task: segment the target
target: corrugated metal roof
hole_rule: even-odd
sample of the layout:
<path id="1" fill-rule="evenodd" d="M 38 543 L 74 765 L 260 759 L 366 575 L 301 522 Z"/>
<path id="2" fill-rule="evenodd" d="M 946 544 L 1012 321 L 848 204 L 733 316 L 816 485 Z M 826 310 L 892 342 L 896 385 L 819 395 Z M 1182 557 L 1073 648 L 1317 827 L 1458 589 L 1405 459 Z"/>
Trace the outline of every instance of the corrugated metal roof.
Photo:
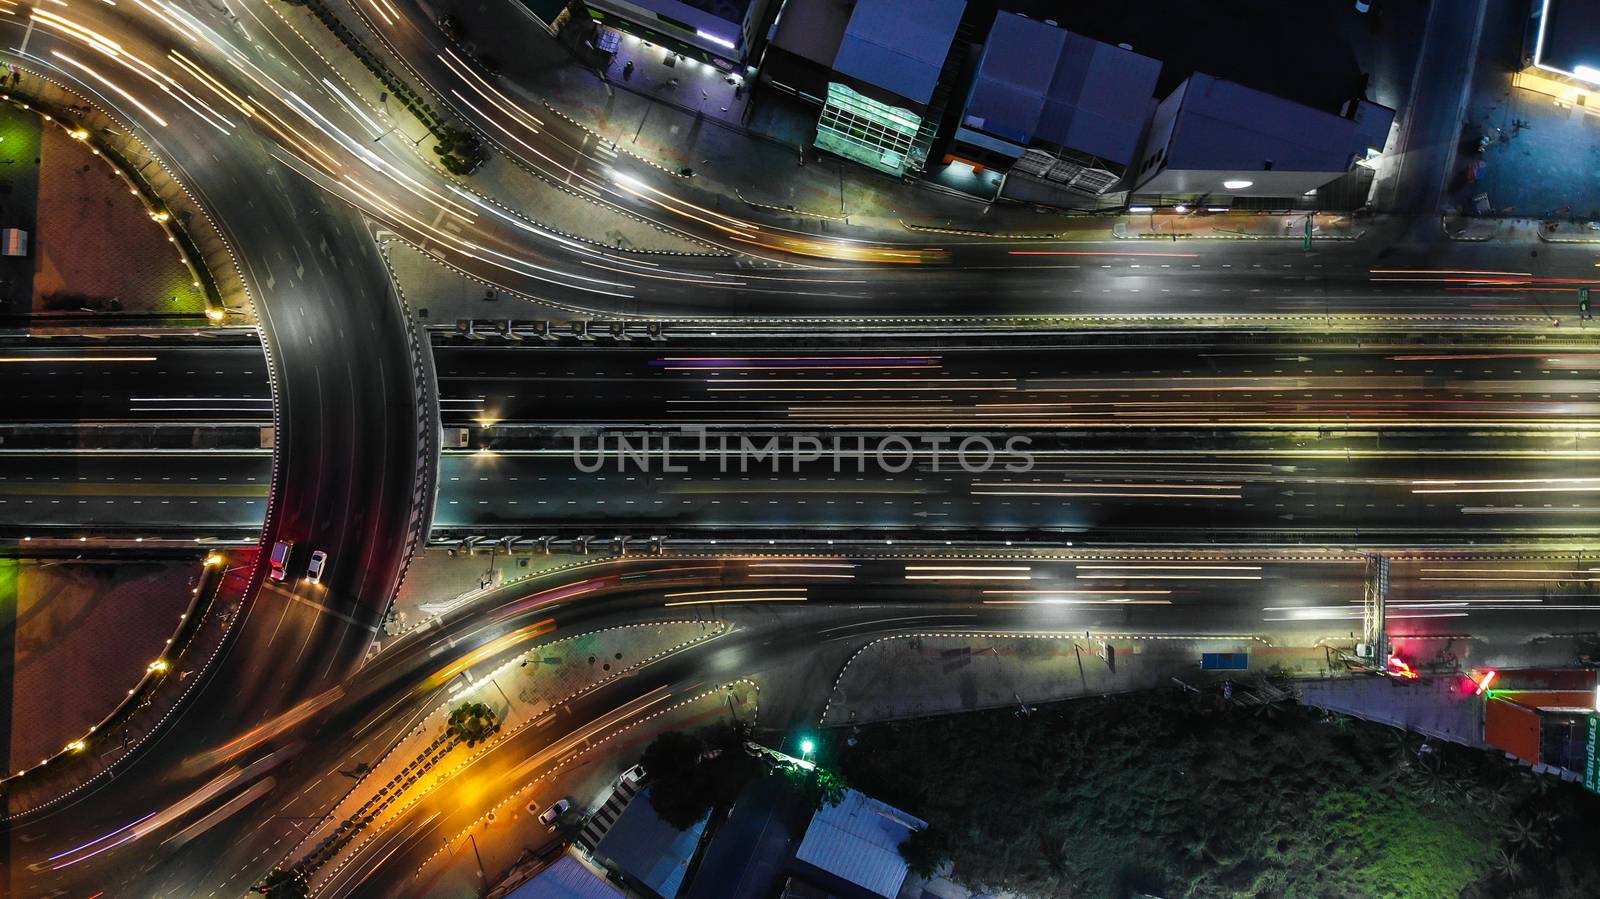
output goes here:
<path id="1" fill-rule="evenodd" d="M 1160 61 L 1012 13 L 998 13 L 984 50 L 965 115 L 982 121 L 974 126 L 1025 145 L 1039 139 L 1126 166 L 1133 159 L 1153 104 L 1153 92 L 1162 67 Z"/>
<path id="2" fill-rule="evenodd" d="M 561 859 L 543 870 L 507 895 L 507 899 L 622 899 L 623 894 L 601 877 L 597 876 L 571 855 L 563 855 Z"/>
<path id="3" fill-rule="evenodd" d="M 824 808 L 813 816 L 795 857 L 881 896 L 892 897 L 897 895 L 905 879 L 907 866 L 897 848 L 914 831 L 926 828 L 926 822 L 854 790 L 849 790 L 838 805 Z"/>
<path id="4" fill-rule="evenodd" d="M 683 879 L 707 820 L 703 818 L 688 830 L 679 831 L 660 819 L 647 799 L 651 790 L 647 787 L 633 798 L 596 847 L 595 853 L 607 859 L 667 899 L 673 899 L 681 887 Z"/>
<path id="5" fill-rule="evenodd" d="M 965 0 L 858 0 L 832 66 L 838 72 L 893 92 L 917 104 L 926 104 L 931 98 L 946 56 L 965 8 Z"/>
<path id="6" fill-rule="evenodd" d="M 1229 170 L 1262 170 L 1270 160 L 1273 170 L 1334 173 L 1348 170 L 1352 154 L 1365 149 L 1354 121 L 1202 73 L 1191 75 L 1168 150 L 1168 169 Z"/>

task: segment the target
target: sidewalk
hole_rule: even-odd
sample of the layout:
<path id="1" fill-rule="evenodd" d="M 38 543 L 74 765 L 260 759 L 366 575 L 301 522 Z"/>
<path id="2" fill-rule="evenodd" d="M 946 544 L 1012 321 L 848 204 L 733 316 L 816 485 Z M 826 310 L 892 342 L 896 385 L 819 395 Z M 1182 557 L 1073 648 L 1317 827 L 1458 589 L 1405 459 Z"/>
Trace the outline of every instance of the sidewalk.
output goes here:
<path id="1" fill-rule="evenodd" d="M 394 622 L 384 629 L 392 639 L 433 617 L 437 617 L 485 592 L 513 580 L 557 568 L 594 561 L 606 557 L 599 555 L 587 556 L 567 553 L 507 555 L 502 549 L 492 554 L 486 549 L 475 554 L 425 546 L 411 562 L 393 605 Z"/>
<path id="2" fill-rule="evenodd" d="M 1234 672 L 1239 679 L 1270 670 L 1306 675 L 1324 671 L 1324 652 L 1316 648 L 1271 647 L 1263 639 L 1248 636 L 1146 637 L 1112 634 L 1036 634 L 1009 632 L 966 635 L 902 635 L 878 639 L 860 648 L 839 674 L 828 705 L 818 723 L 824 727 L 1038 703 L 1154 688 L 1199 673 L 1202 652 L 1248 653 L 1250 669 Z M 1114 647 L 1114 668 L 1101 656 L 1107 642 Z"/>

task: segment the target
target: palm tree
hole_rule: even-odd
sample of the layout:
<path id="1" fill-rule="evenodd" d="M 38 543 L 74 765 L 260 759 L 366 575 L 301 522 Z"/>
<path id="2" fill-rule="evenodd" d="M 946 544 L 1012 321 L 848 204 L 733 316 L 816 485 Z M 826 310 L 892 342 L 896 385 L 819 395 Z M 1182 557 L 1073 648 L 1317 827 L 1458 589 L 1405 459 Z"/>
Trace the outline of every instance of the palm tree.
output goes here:
<path id="1" fill-rule="evenodd" d="M 1514 853 L 1507 852 L 1505 848 L 1499 848 L 1491 862 L 1491 866 L 1494 874 L 1508 881 L 1515 881 L 1522 875 L 1522 867 Z"/>
<path id="2" fill-rule="evenodd" d="M 1512 847 L 1513 852 L 1529 849 L 1543 848 L 1545 840 L 1536 822 L 1531 820 L 1513 820 L 1505 827 L 1503 832 L 1507 843 Z"/>
<path id="3" fill-rule="evenodd" d="M 486 739 L 501 729 L 496 714 L 485 702 L 466 702 L 452 710 L 447 720 L 446 735 L 466 743 L 469 748 Z"/>

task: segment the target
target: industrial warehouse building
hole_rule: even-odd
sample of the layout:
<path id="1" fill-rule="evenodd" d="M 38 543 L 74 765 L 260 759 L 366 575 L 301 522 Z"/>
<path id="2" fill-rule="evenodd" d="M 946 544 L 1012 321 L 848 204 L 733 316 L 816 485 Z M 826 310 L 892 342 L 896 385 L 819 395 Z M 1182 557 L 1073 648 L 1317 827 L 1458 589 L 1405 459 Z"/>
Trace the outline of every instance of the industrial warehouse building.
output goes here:
<path id="1" fill-rule="evenodd" d="M 1009 173 L 1002 195 L 1026 201 L 1048 202 L 1060 190 L 1088 197 L 1103 196 L 1118 186 L 1139 151 L 1141 139 L 1155 109 L 1154 94 L 1162 63 L 1146 56 L 1013 13 L 1000 12 L 989 33 L 946 164 L 963 161 L 977 169 L 996 168 Z"/>
<path id="2" fill-rule="evenodd" d="M 1240 197 L 1273 198 L 1286 206 L 1349 172 L 1353 166 L 1381 152 L 1393 121 L 1394 111 L 1364 99 L 1352 100 L 1342 117 L 1198 72 L 1187 79 L 1157 107 L 1133 182 L 1134 193 L 1156 205 L 1172 202 L 1209 203 Z"/>
<path id="3" fill-rule="evenodd" d="M 965 0 L 858 0 L 850 4 L 835 0 L 788 0 L 771 29 L 771 46 L 763 64 L 763 82 L 821 108 L 814 146 L 896 177 L 923 170 L 943 110 L 944 90 L 948 90 L 950 70 L 955 66 L 952 48 L 966 8 Z"/>

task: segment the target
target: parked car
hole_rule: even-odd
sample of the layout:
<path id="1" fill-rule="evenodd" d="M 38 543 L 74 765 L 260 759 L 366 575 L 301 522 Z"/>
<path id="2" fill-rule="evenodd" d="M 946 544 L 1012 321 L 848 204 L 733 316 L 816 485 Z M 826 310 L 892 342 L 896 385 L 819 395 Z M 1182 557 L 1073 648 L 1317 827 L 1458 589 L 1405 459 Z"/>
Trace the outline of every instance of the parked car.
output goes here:
<path id="1" fill-rule="evenodd" d="M 568 799 L 562 798 L 537 815 L 540 825 L 551 826 L 566 812 L 572 807 Z M 531 813 L 537 806 L 531 802 L 528 807 Z"/>
<path id="2" fill-rule="evenodd" d="M 321 549 L 312 553 L 308 566 L 306 578 L 313 584 L 320 584 L 323 576 L 327 559 L 327 553 Z"/>
<path id="3" fill-rule="evenodd" d="M 623 783 L 634 785 L 640 783 L 643 779 L 645 775 L 645 770 L 642 765 L 636 765 L 621 774 L 619 780 Z"/>
<path id="4" fill-rule="evenodd" d="M 278 541 L 275 545 L 269 558 L 269 577 L 274 580 L 281 581 L 286 580 L 287 566 L 294 545 L 292 541 Z"/>

